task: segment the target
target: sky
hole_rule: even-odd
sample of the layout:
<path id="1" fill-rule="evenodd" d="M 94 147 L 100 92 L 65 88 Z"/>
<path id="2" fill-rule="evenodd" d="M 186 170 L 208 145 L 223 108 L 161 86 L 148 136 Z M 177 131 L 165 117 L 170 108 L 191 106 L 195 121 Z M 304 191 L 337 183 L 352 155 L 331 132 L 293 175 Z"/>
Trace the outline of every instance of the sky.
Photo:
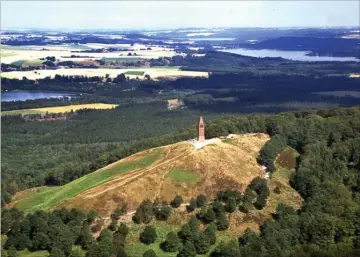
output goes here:
<path id="1" fill-rule="evenodd" d="M 130 2 L 124 1 L 7 1 L 1 0 L 1 28 L 32 28 L 55 29 L 144 29 L 167 28 L 196 27 L 305 27 L 360 26 L 360 1 L 299 1 L 205 1 L 134 1 Z"/>

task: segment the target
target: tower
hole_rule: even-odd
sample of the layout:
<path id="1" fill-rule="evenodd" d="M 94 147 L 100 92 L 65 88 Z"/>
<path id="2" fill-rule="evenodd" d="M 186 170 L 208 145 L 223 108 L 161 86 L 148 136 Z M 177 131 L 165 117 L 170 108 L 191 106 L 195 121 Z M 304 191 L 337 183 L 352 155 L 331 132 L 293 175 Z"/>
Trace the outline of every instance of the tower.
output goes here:
<path id="1" fill-rule="evenodd" d="M 197 140 L 200 141 L 205 141 L 205 126 L 202 116 L 201 116 L 199 121 L 198 130 L 198 136 Z"/>

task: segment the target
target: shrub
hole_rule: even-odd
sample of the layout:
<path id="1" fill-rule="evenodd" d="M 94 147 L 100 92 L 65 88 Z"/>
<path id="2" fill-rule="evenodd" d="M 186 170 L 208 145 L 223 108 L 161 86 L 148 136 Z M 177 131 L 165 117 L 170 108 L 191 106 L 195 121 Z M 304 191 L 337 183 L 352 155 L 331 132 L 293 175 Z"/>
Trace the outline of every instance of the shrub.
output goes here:
<path id="1" fill-rule="evenodd" d="M 161 248 L 166 252 L 175 252 L 179 251 L 182 247 L 182 245 L 181 241 L 178 236 L 177 236 L 175 232 L 169 232 L 166 237 L 166 240 L 161 244 Z"/>
<path id="2" fill-rule="evenodd" d="M 273 189 L 274 193 L 279 194 L 281 193 L 281 191 L 279 187 L 277 185 L 274 190 Z"/>
<path id="3" fill-rule="evenodd" d="M 187 211 L 190 212 L 194 211 L 196 209 L 197 205 L 196 201 L 195 199 L 191 199 L 189 203 L 186 207 Z"/>
<path id="4" fill-rule="evenodd" d="M 183 202 L 183 200 L 181 196 L 177 195 L 171 203 L 170 203 L 173 208 L 177 208 L 180 207 L 180 206 Z"/>
<path id="5" fill-rule="evenodd" d="M 145 253 L 144 251 L 143 257 L 157 257 L 156 253 L 151 249 L 147 250 Z"/>
<path id="6" fill-rule="evenodd" d="M 149 244 L 154 243 L 157 237 L 156 231 L 155 227 L 151 226 L 147 226 L 144 230 L 140 235 L 140 241 L 145 244 Z"/>
<path id="7" fill-rule="evenodd" d="M 199 208 L 203 207 L 206 203 L 207 202 L 207 198 L 202 194 L 198 195 L 200 196 L 197 196 L 196 200 L 196 204 L 198 208 Z"/>

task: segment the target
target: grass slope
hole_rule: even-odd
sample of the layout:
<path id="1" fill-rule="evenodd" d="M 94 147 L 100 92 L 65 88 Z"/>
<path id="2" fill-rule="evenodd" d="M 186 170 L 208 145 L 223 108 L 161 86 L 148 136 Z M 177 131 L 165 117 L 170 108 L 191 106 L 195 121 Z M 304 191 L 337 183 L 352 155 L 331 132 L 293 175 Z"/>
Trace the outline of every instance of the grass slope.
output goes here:
<path id="1" fill-rule="evenodd" d="M 174 168 L 169 172 L 168 176 L 175 182 L 194 183 L 199 178 L 199 174 L 198 174 L 194 172 L 190 172 L 186 171 L 181 168 Z"/>
<path id="2" fill-rule="evenodd" d="M 117 176 L 126 172 L 148 166 L 154 163 L 159 158 L 162 153 L 160 150 L 155 150 L 140 158 L 135 160 L 127 160 L 118 162 L 105 167 L 62 186 L 54 187 L 41 187 L 34 191 L 30 192 L 27 198 L 19 200 L 19 202 L 14 204 L 16 207 L 26 212 L 26 213 L 41 209 L 44 210 L 49 210 L 65 200 L 73 197 L 89 189 L 104 183 Z"/>
<path id="3" fill-rule="evenodd" d="M 17 110 L 7 111 L 1 112 L 1 115 L 16 115 L 37 114 L 54 113 L 59 113 L 70 112 L 71 110 L 76 111 L 82 109 L 109 109 L 117 107 L 119 105 L 113 104 L 93 103 L 95 104 L 87 104 L 71 105 L 65 106 L 49 107 L 30 109 Z"/>

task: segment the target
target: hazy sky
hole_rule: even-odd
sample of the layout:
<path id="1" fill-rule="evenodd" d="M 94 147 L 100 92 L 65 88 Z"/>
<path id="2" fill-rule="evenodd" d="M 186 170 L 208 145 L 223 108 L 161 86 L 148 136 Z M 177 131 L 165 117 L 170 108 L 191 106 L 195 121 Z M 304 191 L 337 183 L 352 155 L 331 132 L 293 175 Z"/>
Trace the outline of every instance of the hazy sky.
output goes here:
<path id="1" fill-rule="evenodd" d="M 129 2 L 123 1 L 13 1 L 1 1 L 1 28 L 46 28 L 59 29 L 63 28 L 72 29 L 106 29 L 151 28 L 200 27 L 263 27 L 326 26 L 359 26 L 360 20 L 360 5 L 358 1 L 273 1 L 233 1 L 229 2 L 221 1 L 136 1 Z"/>

